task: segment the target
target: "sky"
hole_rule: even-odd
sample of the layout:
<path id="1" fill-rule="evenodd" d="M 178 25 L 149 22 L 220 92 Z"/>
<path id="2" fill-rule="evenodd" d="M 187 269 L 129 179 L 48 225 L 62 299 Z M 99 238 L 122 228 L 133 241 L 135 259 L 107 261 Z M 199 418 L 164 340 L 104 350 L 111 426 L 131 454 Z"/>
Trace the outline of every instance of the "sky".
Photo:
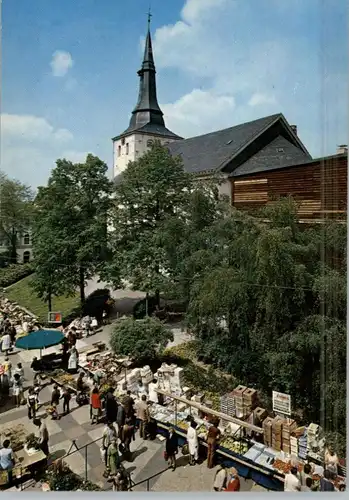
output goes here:
<path id="1" fill-rule="evenodd" d="M 348 142 L 348 116 L 347 0 L 151 0 L 153 48 L 157 73 L 158 100 L 163 111 L 167 127 L 182 137 L 199 135 L 279 112 L 283 113 L 290 124 L 297 124 L 299 136 L 313 157 L 335 154 L 337 145 Z M 112 138 L 126 129 L 138 96 L 138 78 L 147 23 L 148 0 L 2 0 L 2 49 L 0 170 L 34 188 L 46 184 L 57 159 L 63 157 L 74 162 L 82 162 L 89 152 L 99 156 L 112 169 Z"/>

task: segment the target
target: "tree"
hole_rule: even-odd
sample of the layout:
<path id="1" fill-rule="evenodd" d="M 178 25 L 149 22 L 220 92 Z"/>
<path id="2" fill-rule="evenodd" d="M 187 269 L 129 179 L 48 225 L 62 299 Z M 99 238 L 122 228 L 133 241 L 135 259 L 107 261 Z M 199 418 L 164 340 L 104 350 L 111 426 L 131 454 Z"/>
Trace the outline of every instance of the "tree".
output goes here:
<path id="1" fill-rule="evenodd" d="M 131 357 L 139 362 L 151 360 L 162 354 L 168 343 L 173 340 L 173 335 L 172 331 L 165 327 L 161 321 L 155 318 L 147 317 L 142 320 L 135 320 L 132 318 L 127 318 L 118 320 L 111 334 L 110 344 L 112 349 L 115 354 Z"/>
<path id="2" fill-rule="evenodd" d="M 74 164 L 64 159 L 58 160 L 50 178 L 47 187 L 41 187 L 35 200 L 35 214 L 33 241 L 34 245 L 34 254 L 38 255 L 35 285 L 40 294 L 52 294 L 54 285 L 54 293 L 74 293 L 78 287 L 82 305 L 85 299 L 85 281 L 100 271 L 108 255 L 108 236 L 107 231 L 112 185 L 106 175 L 108 169 L 107 165 L 98 158 L 90 154 L 86 158 L 85 163 Z"/>
<path id="3" fill-rule="evenodd" d="M 34 194 L 30 187 L 23 184 L 16 180 L 9 179 L 4 173 L 0 172 L 0 234 L 4 236 L 8 249 L 8 259 L 13 263 L 17 263 L 17 253 L 18 239 L 24 232 L 28 230 L 31 220 L 32 203 Z"/>
<path id="4" fill-rule="evenodd" d="M 114 230 L 112 234 L 112 245 L 114 252 L 113 262 L 117 269 L 121 268 L 122 277 L 131 284 L 134 289 L 150 292 L 154 292 L 159 303 L 160 292 L 166 289 L 170 280 L 169 271 L 169 264 L 163 242 L 163 226 L 173 220 L 177 220 L 185 216 L 191 184 L 191 177 L 185 173 L 180 158 L 173 158 L 168 150 L 155 140 L 150 150 L 137 161 L 129 163 L 122 175 L 122 179 L 116 187 L 112 220 Z M 113 267 L 110 265 L 108 279 L 114 280 Z M 117 281 L 119 277 L 117 272 Z"/>

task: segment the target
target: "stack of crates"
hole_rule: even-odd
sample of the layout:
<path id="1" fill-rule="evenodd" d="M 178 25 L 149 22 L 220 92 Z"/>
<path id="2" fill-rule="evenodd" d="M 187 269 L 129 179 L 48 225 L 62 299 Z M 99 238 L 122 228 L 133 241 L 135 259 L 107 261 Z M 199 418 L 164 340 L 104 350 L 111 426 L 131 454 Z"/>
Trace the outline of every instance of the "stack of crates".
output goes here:
<path id="1" fill-rule="evenodd" d="M 246 412 L 245 411 L 243 394 L 247 389 L 247 387 L 240 385 L 234 389 L 233 394 L 235 401 L 235 405 L 236 417 L 238 418 L 242 418 L 246 416 Z"/>
<path id="2" fill-rule="evenodd" d="M 283 417 L 277 416 L 273 419 L 272 430 L 272 448 L 277 451 L 281 451 L 282 447 L 282 432 L 284 421 Z"/>
<path id="3" fill-rule="evenodd" d="M 297 457 L 298 455 L 298 441 L 297 437 L 293 436 L 290 436 L 290 443 L 291 455 Z"/>
<path id="4" fill-rule="evenodd" d="M 243 393 L 243 403 L 244 411 L 245 415 L 249 415 L 257 406 L 258 402 L 258 394 L 256 390 L 254 389 L 247 388 Z"/>
<path id="5" fill-rule="evenodd" d="M 268 415 L 268 411 L 262 408 L 258 407 L 254 409 L 253 414 L 254 412 L 255 424 L 257 426 L 261 426 L 263 422 L 266 418 Z"/>
<path id="6" fill-rule="evenodd" d="M 297 428 L 297 424 L 294 420 L 290 419 L 289 419 L 285 421 L 284 422 L 282 429 L 282 449 L 285 453 L 290 454 L 291 454 L 291 435 L 293 431 Z"/>
<path id="7" fill-rule="evenodd" d="M 263 431 L 264 443 L 267 447 L 271 448 L 272 442 L 272 429 L 273 419 L 270 417 L 266 417 L 263 422 Z"/>
<path id="8" fill-rule="evenodd" d="M 234 392 L 231 392 L 221 397 L 221 412 L 230 416 L 233 417 L 236 415 L 235 400 L 233 393 Z"/>

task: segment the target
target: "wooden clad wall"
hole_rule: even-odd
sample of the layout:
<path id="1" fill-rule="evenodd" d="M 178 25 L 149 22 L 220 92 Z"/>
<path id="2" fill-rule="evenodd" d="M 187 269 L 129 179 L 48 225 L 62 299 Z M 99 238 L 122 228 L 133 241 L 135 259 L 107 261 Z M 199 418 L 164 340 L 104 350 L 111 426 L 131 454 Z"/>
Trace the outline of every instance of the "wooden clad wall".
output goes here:
<path id="1" fill-rule="evenodd" d="M 256 209 L 281 197 L 292 196 L 299 202 L 299 216 L 303 218 L 314 218 L 319 219 L 325 216 L 327 217 L 342 218 L 346 216 L 347 204 L 347 156 L 338 156 L 300 166 L 291 167 L 232 179 L 232 200 L 234 207 L 242 209 Z"/>

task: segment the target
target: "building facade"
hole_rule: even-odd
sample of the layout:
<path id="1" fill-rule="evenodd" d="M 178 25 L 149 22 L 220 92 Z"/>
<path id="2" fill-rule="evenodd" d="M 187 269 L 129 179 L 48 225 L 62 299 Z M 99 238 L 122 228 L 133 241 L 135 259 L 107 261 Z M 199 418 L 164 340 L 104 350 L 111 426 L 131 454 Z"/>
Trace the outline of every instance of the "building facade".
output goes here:
<path id="1" fill-rule="evenodd" d="M 29 230 L 24 232 L 17 237 L 17 263 L 26 263 L 31 261 L 33 257 L 32 242 L 31 234 Z M 8 244 L 5 235 L 0 235 L 0 254 L 6 253 L 8 249 Z"/>
<path id="2" fill-rule="evenodd" d="M 120 178 L 129 161 L 135 161 L 147 151 L 153 139 L 159 139 L 163 145 L 167 146 L 172 155 L 180 157 L 185 170 L 202 180 L 219 177 L 219 190 L 222 195 L 228 196 L 232 204 L 240 209 L 254 210 L 285 196 L 293 196 L 299 203 L 299 217 L 305 220 L 321 220 L 325 217 L 342 218 L 346 216 L 347 191 L 347 147 L 342 145 L 336 155 L 323 158 L 313 159 L 300 139 L 296 125 L 290 125 L 282 113 L 272 115 L 214 132 L 186 139 L 181 138 L 166 128 L 162 112 L 157 102 L 156 87 L 156 71 L 153 57 L 150 31 L 148 26 L 142 69 L 138 72 L 140 82 L 138 102 L 132 113 L 129 126 L 123 133 L 113 139 L 114 157 L 113 171 L 116 183 Z"/>

